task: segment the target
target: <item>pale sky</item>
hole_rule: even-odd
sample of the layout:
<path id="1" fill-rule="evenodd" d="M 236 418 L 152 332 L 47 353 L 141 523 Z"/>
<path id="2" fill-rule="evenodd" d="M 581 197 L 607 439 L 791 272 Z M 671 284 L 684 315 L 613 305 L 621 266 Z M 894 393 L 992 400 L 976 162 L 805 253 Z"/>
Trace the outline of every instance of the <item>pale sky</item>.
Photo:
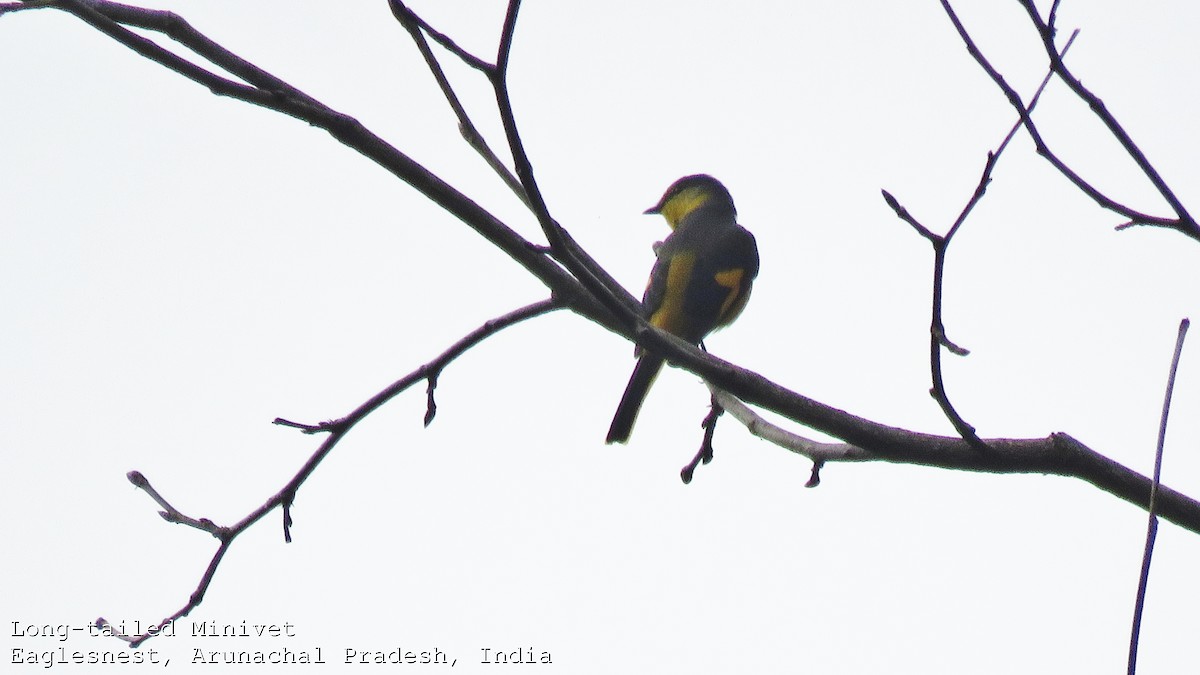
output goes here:
<path id="1" fill-rule="evenodd" d="M 145 647 L 177 670 L 200 669 L 195 651 L 322 651 L 325 672 L 361 672 L 343 661 L 347 651 L 444 651 L 461 672 L 490 672 L 481 650 L 549 652 L 552 673 L 1123 673 L 1146 513 L 1077 479 L 983 475 L 881 463 L 828 465 L 820 488 L 805 489 L 810 462 L 752 437 L 727 416 L 718 427 L 715 458 L 685 487 L 677 474 L 698 448 L 709 396 L 696 376 L 669 368 L 654 386 L 628 446 L 604 446 L 604 433 L 634 363 L 628 342 L 563 312 L 512 328 L 475 348 L 441 375 L 436 421 L 424 430 L 425 386 L 414 387 L 356 428 L 298 493 L 290 544 L 284 544 L 278 512 L 251 529 L 230 549 L 202 606 Z M 212 93 L 129 51 L 68 14 L 45 9 L 0 16 L 0 289 L 1 505 L 8 543 L 0 554 L 0 654 L 124 650 L 118 641 L 74 632 L 67 640 L 16 635 L 26 626 L 160 620 L 186 602 L 217 544 L 208 535 L 160 520 L 155 503 L 124 479 L 137 468 L 184 513 L 231 525 L 275 493 L 321 441 L 270 423 L 276 416 L 311 423 L 342 416 L 488 319 L 547 296 L 545 289 L 471 230 L 317 128 Z M 944 233 L 973 190 L 985 161 L 1016 115 L 964 48 L 938 3 L 527 2 L 518 24 L 510 74 L 515 112 L 552 214 L 637 296 L 666 224 L 642 213 L 676 177 L 706 171 L 725 181 L 760 248 L 763 269 L 743 318 L 707 341 L 711 351 L 805 395 L 883 423 L 931 433 L 954 433 L 927 392 L 931 249 L 879 196 L 886 188 L 931 229 Z M 1124 465 L 1149 473 L 1170 355 L 1180 318 L 1200 319 L 1200 243 L 1168 230 L 1113 230 L 1122 219 L 1093 205 L 1018 137 L 1001 160 L 988 193 L 955 240 L 947 266 L 945 324 L 970 357 L 945 356 L 948 393 L 984 437 L 1040 437 L 1063 430 Z M 535 222 L 465 143 L 413 44 L 382 2 L 209 1 L 161 3 L 231 50 L 363 123 L 533 240 L 542 241 Z M 1181 0 L 1148 4 L 1066 0 L 1058 13 L 1062 37 L 1081 29 L 1067 63 L 1108 105 L 1188 207 L 1200 211 L 1197 53 L 1200 7 Z M 1195 671 L 1200 537 L 1163 522 L 1148 592 L 1139 673 Z M 1084 106 L 1055 83 L 1035 113 L 1049 144 L 1090 181 L 1131 207 L 1168 216 L 1165 204 Z M 993 64 L 1027 97 L 1045 74 L 1044 52 L 1018 4 L 963 0 L 955 6 Z M 1193 334 L 1182 358 L 1164 464 L 1164 483 L 1200 496 L 1200 335 Z M 500 2 L 413 2 L 430 23 L 490 61 L 504 11 Z M 504 156 L 492 93 L 480 76 L 439 51 L 477 125 Z M 190 633 L 201 623 L 291 625 L 292 637 L 202 638 Z"/>

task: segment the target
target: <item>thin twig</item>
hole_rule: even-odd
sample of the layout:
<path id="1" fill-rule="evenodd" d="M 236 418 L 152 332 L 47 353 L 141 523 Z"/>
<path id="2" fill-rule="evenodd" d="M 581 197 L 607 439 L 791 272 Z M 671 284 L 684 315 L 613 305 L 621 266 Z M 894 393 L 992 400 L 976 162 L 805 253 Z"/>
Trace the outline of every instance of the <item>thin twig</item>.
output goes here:
<path id="1" fill-rule="evenodd" d="M 500 114 L 516 173 L 524 189 L 529 207 L 537 218 L 552 249 L 559 254 L 567 253 L 563 240 L 563 230 L 552 218 L 538 185 L 532 165 L 521 140 L 507 85 L 509 59 L 520 7 L 520 0 L 510 0 L 502 29 L 497 53 L 496 66 L 490 75 Z"/>
<path id="2" fill-rule="evenodd" d="M 931 242 L 935 247 L 939 245 L 944 238 L 940 235 L 935 234 L 918 221 L 891 193 L 884 189 L 881 193 L 886 203 L 896 214 L 899 218 L 910 225 L 922 236 Z"/>
<path id="3" fill-rule="evenodd" d="M 724 410 L 714 395 L 711 400 L 710 410 L 700 425 L 704 431 L 700 448 L 692 459 L 681 470 L 680 475 L 682 483 L 689 484 L 692 480 L 696 469 L 701 463 L 706 464 L 711 462 L 714 456 L 713 440 L 717 423 Z"/>
<path id="4" fill-rule="evenodd" d="M 407 28 L 411 23 L 428 35 L 441 46 L 456 56 L 467 65 L 488 75 L 495 71 L 496 66 L 472 54 L 460 46 L 451 38 L 435 29 L 422 18 L 398 0 L 388 0 L 394 15 Z"/>
<path id="5" fill-rule="evenodd" d="M 528 305 L 486 322 L 456 342 L 434 359 L 377 393 L 343 418 L 327 424 L 331 433 L 291 479 L 273 496 L 233 526 L 219 527 L 206 520 L 196 520 L 183 516 L 154 490 L 140 472 L 131 472 L 129 478 L 172 515 L 162 514 L 168 521 L 185 523 L 214 534 L 221 543 L 195 590 L 184 607 L 145 633 L 133 636 L 116 633 L 113 634 L 135 646 L 155 636 L 161 627 L 186 615 L 200 604 L 225 553 L 236 538 L 277 507 L 284 508 L 285 540 L 290 541 L 290 508 L 299 489 L 328 455 L 354 426 L 384 404 L 417 383 L 425 380 L 434 381 L 439 373 L 458 357 L 480 342 L 504 329 L 531 318 L 559 309 L 560 305 L 553 298 Z M 281 424 L 294 427 L 302 425 L 276 420 Z"/>
<path id="6" fill-rule="evenodd" d="M 158 513 L 167 522 L 186 525 L 213 535 L 219 539 L 223 539 L 229 535 L 227 529 L 218 526 L 208 518 L 193 518 L 184 514 L 172 505 L 152 486 L 147 478 L 140 471 L 132 471 L 127 473 L 127 479 L 136 487 L 147 493 L 163 510 Z"/>
<path id="7" fill-rule="evenodd" d="M 1109 111 L 1101 99 L 1083 85 L 1081 81 L 1069 70 L 1054 44 L 1054 25 L 1057 9 L 1057 1 L 1051 11 L 1048 22 L 1043 22 L 1032 0 L 1022 0 L 1022 4 L 1039 34 L 1051 64 L 1051 68 L 1076 96 L 1083 100 L 1109 131 L 1176 214 L 1178 218 L 1168 225 L 1200 241 L 1200 227 L 1177 196 L 1124 128 Z M 1164 225 L 1160 222 L 1140 221 L 1146 224 Z"/>
<path id="8" fill-rule="evenodd" d="M 1152 556 L 1158 528 L 1157 501 L 1161 480 L 1161 472 L 1167 426 L 1177 371 L 1186 334 L 1191 322 L 1185 317 L 1180 323 L 1167 381 L 1156 444 L 1155 460 L 1148 506 L 1148 521 L 1146 538 L 1135 603 L 1128 658 L 1128 675 L 1135 675 L 1142 616 Z"/>
<path id="9" fill-rule="evenodd" d="M 103 617 L 98 618 L 94 623 L 101 628 L 108 627 L 108 634 L 129 643 L 132 647 L 137 647 L 147 640 L 160 634 L 164 628 L 173 622 L 186 616 L 194 609 L 202 603 L 205 594 L 225 554 L 231 545 L 236 533 L 224 538 L 208 564 L 196 589 L 183 607 L 165 618 L 155 625 L 148 627 L 144 633 L 137 635 L 129 635 L 118 630 Z"/>
<path id="10" fill-rule="evenodd" d="M 329 432 L 335 432 L 338 428 L 335 420 L 324 421 L 317 424 L 311 424 L 295 422 L 281 417 L 277 417 L 272 422 L 277 425 L 291 427 L 301 430 L 305 434 L 313 434 Z"/>
<path id="11" fill-rule="evenodd" d="M 544 283 L 560 301 L 591 320 L 621 331 L 630 322 L 617 320 L 610 306 L 601 306 L 589 291 L 534 245 L 462 193 L 366 128 L 358 120 L 327 106 L 214 42 L 173 13 L 133 7 L 103 0 L 45 0 L 38 8 L 55 8 L 73 14 L 128 48 L 210 89 L 215 95 L 226 96 L 289 115 L 330 133 L 335 139 L 383 167 L 470 227 Z M 224 78 L 125 28 L 121 23 L 161 32 L 210 62 L 250 83 L 253 87 Z M 636 300 L 627 294 L 612 306 L 636 307 Z"/>
<path id="12" fill-rule="evenodd" d="M 1178 219 L 1158 217 L 1135 210 L 1110 198 L 1085 180 L 1056 155 L 1048 146 L 1019 95 L 983 55 L 959 19 L 948 0 L 940 0 L 943 8 L 971 55 L 1001 90 L 1019 115 L 1022 123 L 1034 144 L 1037 152 L 1086 195 L 1102 207 L 1137 223 L 1176 228 L 1192 236 L 1200 236 L 1200 230 L 1195 233 L 1180 227 Z"/>
<path id="13" fill-rule="evenodd" d="M 633 331 L 639 345 L 646 346 L 642 336 L 650 329 L 640 314 L 640 304 L 601 266 L 589 255 L 551 215 L 538 185 L 533 166 L 522 141 L 507 84 L 511 49 L 520 7 L 520 0 L 510 0 L 500 37 L 495 68 L 489 75 L 497 102 L 498 111 L 512 157 L 516 175 L 522 184 L 529 208 L 537 219 L 554 256 L 594 298 Z"/>
<path id="14" fill-rule="evenodd" d="M 491 148 L 473 123 L 424 37 L 425 32 L 444 46 L 448 43 L 454 47 L 451 51 L 470 64 L 472 59 L 484 66 L 478 68 L 488 74 L 495 68 L 462 50 L 445 36 L 435 30 L 399 0 L 389 0 L 389 4 L 396 19 L 409 33 L 421 54 L 458 121 L 460 133 L 470 146 L 476 151 L 522 202 L 529 206 L 528 197 L 519 180 L 503 163 Z"/>
<path id="15" fill-rule="evenodd" d="M 751 434 L 789 451 L 809 459 L 816 464 L 822 464 L 828 461 L 841 461 L 856 462 L 878 460 L 879 457 L 856 446 L 845 443 L 829 443 L 812 440 L 784 429 L 778 425 L 772 423 L 756 413 L 737 398 L 725 391 L 708 384 L 711 393 L 715 402 L 747 428 Z"/>
<path id="16" fill-rule="evenodd" d="M 945 262 L 950 244 L 969 215 L 984 196 L 1000 157 L 1022 125 L 1020 118 L 1005 136 L 995 150 L 988 152 L 980 178 L 974 191 L 945 235 L 937 235 L 918 221 L 897 199 L 886 190 L 882 191 L 885 201 L 900 219 L 908 223 L 920 234 L 930 242 L 934 249 L 933 277 L 931 295 L 931 313 L 929 357 L 932 385 L 930 393 L 960 436 L 971 445 L 984 451 L 988 447 L 978 436 L 975 428 L 965 420 L 952 403 L 946 391 L 941 357 L 943 348 L 958 356 L 966 356 L 970 351 L 949 339 L 946 333 L 943 317 L 943 295 Z M 1044 77 L 1031 99 L 1028 110 L 1032 112 L 1053 75 L 1052 69 Z M 1064 57 L 1078 34 L 1076 30 L 1062 50 Z"/>

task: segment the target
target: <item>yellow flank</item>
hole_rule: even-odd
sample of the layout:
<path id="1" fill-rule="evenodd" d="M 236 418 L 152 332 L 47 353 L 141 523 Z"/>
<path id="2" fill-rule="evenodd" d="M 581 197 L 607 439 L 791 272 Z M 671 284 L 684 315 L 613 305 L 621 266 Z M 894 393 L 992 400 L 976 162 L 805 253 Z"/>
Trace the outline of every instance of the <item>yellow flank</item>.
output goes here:
<path id="1" fill-rule="evenodd" d="M 720 308 L 718 316 L 719 325 L 724 325 L 732 321 L 744 308 L 748 296 L 741 292 L 743 279 L 745 271 L 742 267 L 721 271 L 714 275 L 715 280 L 720 286 L 730 289 Z"/>
<path id="2" fill-rule="evenodd" d="M 680 334 L 684 332 L 686 318 L 683 313 L 683 302 L 687 285 L 690 280 L 695 260 L 694 253 L 682 252 L 671 257 L 667 273 L 666 287 L 661 306 L 652 314 L 648 321 L 652 325 L 673 334 Z"/>
<path id="3" fill-rule="evenodd" d="M 704 204 L 712 196 L 707 191 L 696 188 L 690 188 L 682 191 L 668 200 L 660 212 L 668 223 L 672 230 L 676 229 L 681 220 L 687 215 Z"/>

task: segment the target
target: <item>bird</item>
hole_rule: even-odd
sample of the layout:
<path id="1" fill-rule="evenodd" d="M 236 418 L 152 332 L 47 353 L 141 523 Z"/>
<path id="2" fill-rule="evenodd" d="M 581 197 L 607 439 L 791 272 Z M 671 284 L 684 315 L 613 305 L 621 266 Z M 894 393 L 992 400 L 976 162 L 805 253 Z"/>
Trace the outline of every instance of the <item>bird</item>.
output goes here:
<path id="1" fill-rule="evenodd" d="M 641 315 L 650 325 L 668 332 L 696 346 L 711 332 L 732 322 L 744 309 L 759 268 L 759 257 L 755 237 L 738 223 L 732 196 L 721 182 L 707 174 L 695 174 L 678 179 L 664 193 L 658 203 L 643 213 L 662 215 L 672 231 L 655 249 L 656 257 L 642 301 Z M 663 356 L 638 349 L 638 360 L 614 416 L 606 438 L 607 444 L 627 442 L 645 397 L 665 362 Z"/>

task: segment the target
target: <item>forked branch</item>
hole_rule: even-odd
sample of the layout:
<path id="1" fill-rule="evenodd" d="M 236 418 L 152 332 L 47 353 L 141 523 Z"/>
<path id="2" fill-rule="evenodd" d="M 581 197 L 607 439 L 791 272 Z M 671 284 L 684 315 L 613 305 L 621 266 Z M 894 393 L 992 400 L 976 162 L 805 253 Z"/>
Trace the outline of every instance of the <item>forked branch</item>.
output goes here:
<path id="1" fill-rule="evenodd" d="M 274 495 L 234 525 L 226 527 L 217 526 L 210 520 L 185 516 L 167 502 L 140 472 L 131 472 L 128 477 L 134 485 L 146 491 L 164 510 L 161 514 L 167 521 L 188 525 L 214 535 L 220 543 L 195 589 L 183 607 L 140 635 L 124 635 L 110 626 L 114 635 L 136 646 L 156 635 L 169 623 L 187 615 L 201 603 L 224 556 L 238 536 L 277 508 L 283 509 L 285 540 L 290 541 L 290 507 L 301 487 L 318 467 L 354 426 L 387 402 L 422 381 L 435 382 L 437 377 L 450 363 L 483 340 L 517 323 L 559 309 L 560 305 L 553 300 L 544 300 L 518 309 L 486 322 L 456 342 L 435 358 L 377 393 L 344 417 L 315 425 L 308 425 L 277 418 L 274 423 L 304 430 L 308 433 L 326 433 L 330 434 L 292 478 Z M 426 417 L 427 423 L 432 420 L 433 408 L 430 404 Z M 102 616 L 96 623 L 99 627 L 108 624 Z M 432 392 L 428 398 L 432 405 Z"/>
<path id="2" fill-rule="evenodd" d="M 946 390 L 941 358 L 943 348 L 958 356 L 965 356 L 970 352 L 947 338 L 943 315 L 943 295 L 945 262 L 950 244 L 972 211 L 985 195 L 997 163 L 1022 124 L 1022 120 L 1017 120 L 993 152 L 989 151 L 978 183 L 957 217 L 944 236 L 936 234 L 917 219 L 895 197 L 885 190 L 882 193 L 885 201 L 900 219 L 912 226 L 916 232 L 930 242 L 934 250 L 929 357 L 932 385 L 930 392 L 958 433 L 964 440 L 981 450 L 987 450 L 987 444 L 979 438 L 974 427 L 967 422 L 952 404 Z M 1033 110 L 1053 75 L 1048 72 L 1030 100 L 1029 111 Z M 1064 56 L 1079 32 L 1075 32 L 1063 48 Z"/>
<path id="3" fill-rule="evenodd" d="M 1194 239 L 1200 240 L 1200 227 L 1123 128 L 1109 112 L 1100 99 L 1090 92 L 1067 68 L 1053 41 L 1055 30 L 1053 22 L 1056 15 L 1058 3 L 1054 4 L 1049 23 L 1042 22 L 1031 0 L 1021 0 L 1039 32 L 1050 59 L 1050 67 L 1099 117 L 1175 212 L 1175 217 L 1156 216 L 1136 210 L 1118 201 L 1096 188 L 1052 151 L 1032 118 L 1030 108 L 1025 105 L 1018 94 L 982 53 L 962 23 L 948 0 L 940 0 L 943 8 L 970 54 L 994 82 L 1017 112 L 1038 153 L 1081 191 L 1103 208 L 1116 213 L 1129 220 L 1121 226 L 1150 225 L 1175 229 Z"/>

